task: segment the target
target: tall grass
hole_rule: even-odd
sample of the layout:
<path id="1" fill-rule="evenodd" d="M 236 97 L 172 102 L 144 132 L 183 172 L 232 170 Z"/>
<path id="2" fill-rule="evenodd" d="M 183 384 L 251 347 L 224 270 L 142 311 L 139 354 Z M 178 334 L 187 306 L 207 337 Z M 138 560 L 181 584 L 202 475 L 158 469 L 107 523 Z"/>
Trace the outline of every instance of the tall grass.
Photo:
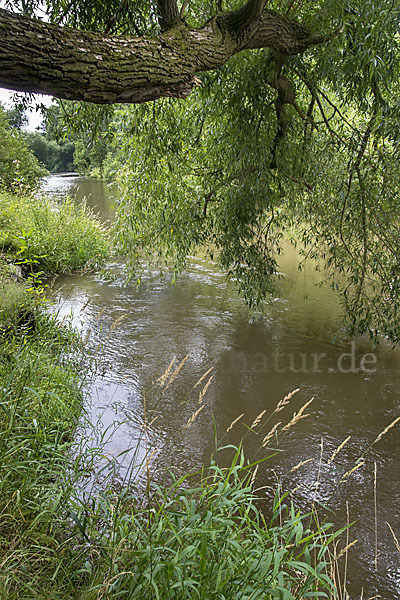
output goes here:
<path id="1" fill-rule="evenodd" d="M 73 335 L 60 330 L 54 320 L 37 314 L 34 329 L 19 335 L 9 333 L 3 337 L 0 349 L 0 545 L 1 552 L 0 571 L 1 598 L 34 597 L 40 581 L 49 564 L 57 562 L 56 550 L 59 543 L 54 536 L 60 503 L 67 490 L 63 486 L 66 480 L 65 470 L 70 461 L 69 455 L 81 405 L 81 395 L 79 377 L 69 358 Z"/>
<path id="2" fill-rule="evenodd" d="M 89 209 L 83 205 L 78 206 L 69 200 L 58 204 L 41 196 L 17 196 L 0 192 L 0 251 L 13 257 L 19 252 L 21 259 L 34 259 L 35 270 L 50 273 L 60 273 L 73 271 L 90 266 L 95 267 L 101 265 L 110 254 L 110 245 L 106 231 L 94 218 Z"/>
<path id="3" fill-rule="evenodd" d="M 79 208 L 68 202 L 59 206 L 37 197 L 14 196 L 2 193 L 0 197 L 0 598 L 64 598 L 74 598 L 74 590 L 70 575 L 75 571 L 77 555 L 65 540 L 74 538 L 71 498 L 76 495 L 98 454 L 94 447 L 90 452 L 79 451 L 75 438 L 77 423 L 82 420 L 82 373 L 87 367 L 80 341 L 67 324 L 61 325 L 45 312 L 40 272 L 64 272 L 99 264 L 107 258 L 110 248 L 106 233 L 85 208 Z M 27 279 L 21 280 L 16 262 Z"/>
<path id="4" fill-rule="evenodd" d="M 176 480 L 166 489 L 155 484 L 145 502 L 139 502 L 134 492 L 125 490 L 114 498 L 103 496 L 97 504 L 97 521 L 88 520 L 86 534 L 96 540 L 92 561 L 86 563 L 86 573 L 90 583 L 82 599 L 113 598 L 212 599 L 295 599 L 327 597 L 335 591 L 327 574 L 329 557 L 328 548 L 336 535 L 329 536 L 330 525 L 320 526 L 316 521 L 310 528 L 309 515 L 299 513 L 284 505 L 284 499 L 277 493 L 274 503 L 272 520 L 267 522 L 257 505 L 257 493 L 251 485 L 252 474 L 240 449 L 233 449 L 232 464 L 227 468 L 221 468 L 214 462 L 199 474 L 194 475 L 192 484 L 188 483 L 188 475 Z"/>

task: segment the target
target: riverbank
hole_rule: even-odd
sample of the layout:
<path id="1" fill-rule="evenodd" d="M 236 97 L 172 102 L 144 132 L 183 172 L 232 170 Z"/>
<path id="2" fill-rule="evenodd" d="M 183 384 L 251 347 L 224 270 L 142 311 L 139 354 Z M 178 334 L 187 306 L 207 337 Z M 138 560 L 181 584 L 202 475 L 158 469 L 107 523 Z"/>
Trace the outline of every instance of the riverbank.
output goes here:
<path id="1" fill-rule="evenodd" d="M 44 585 L 48 577 L 56 574 L 62 563 L 57 554 L 68 530 L 65 511 L 74 483 L 82 477 L 80 459 L 76 452 L 75 432 L 82 410 L 82 374 L 86 358 L 80 339 L 67 322 L 61 323 L 46 311 L 46 288 L 42 278 L 99 265 L 109 256 L 110 246 L 107 234 L 86 209 L 67 203 L 56 206 L 49 200 L 31 196 L 15 196 L 3 193 L 0 197 L 0 483 L 0 598 L 62 598 L 58 590 L 54 595 L 49 589 L 57 587 L 55 582 Z"/>

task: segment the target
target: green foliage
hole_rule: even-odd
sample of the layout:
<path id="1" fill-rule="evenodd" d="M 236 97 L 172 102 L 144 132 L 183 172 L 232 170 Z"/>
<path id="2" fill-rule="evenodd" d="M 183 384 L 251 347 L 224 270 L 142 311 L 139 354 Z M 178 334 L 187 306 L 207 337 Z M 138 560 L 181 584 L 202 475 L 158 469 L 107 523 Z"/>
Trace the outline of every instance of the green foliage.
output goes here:
<path id="1" fill-rule="evenodd" d="M 284 127 L 277 119 L 275 58 L 269 50 L 248 51 L 236 56 L 216 72 L 203 75 L 201 85 L 186 101 L 160 101 L 144 106 L 120 108 L 115 114 L 115 153 L 106 167 L 121 191 L 116 229 L 119 248 L 130 256 L 134 277 L 140 278 L 140 257 L 169 263 L 178 271 L 185 267 L 188 255 L 205 246 L 236 283 L 249 304 L 258 304 L 278 288 L 280 241 L 283 237 L 300 244 L 304 257 L 313 261 L 328 283 L 341 295 L 348 332 L 388 337 L 394 343 L 400 342 L 399 300 L 400 288 L 398 215 L 400 191 L 398 164 L 400 135 L 399 92 L 399 40 L 400 12 L 392 2 L 355 2 L 350 6 L 338 0 L 293 4 L 289 15 L 308 26 L 311 31 L 332 31 L 341 23 L 345 32 L 303 54 L 285 59 L 282 73 L 293 85 L 296 106 L 285 104 Z M 269 4 L 269 8 L 282 10 L 279 2 Z"/>
<path id="2" fill-rule="evenodd" d="M 6 110 L 7 118 L 11 128 L 19 129 L 20 130 L 27 126 L 29 121 L 28 117 L 26 113 L 22 107 L 16 106 Z"/>
<path id="3" fill-rule="evenodd" d="M 83 139 L 78 139 L 75 144 L 74 159 L 74 165 L 76 170 L 80 173 L 89 175 L 102 177 L 103 173 L 103 164 L 108 152 L 108 145 L 106 141 L 96 143 L 88 146 L 86 141 Z"/>
<path id="4" fill-rule="evenodd" d="M 112 496 L 103 495 L 93 507 L 97 518 L 84 520 L 85 510 L 77 515 L 80 523 L 85 522 L 85 536 L 96 540 L 99 551 L 98 559 L 87 562 L 82 572 L 91 582 L 83 599 L 100 598 L 115 599 L 123 597 L 167 599 L 173 597 L 179 600 L 192 598 L 233 600 L 241 598 L 264 599 L 282 598 L 288 600 L 323 597 L 328 598 L 333 586 L 327 575 L 328 546 L 332 538 L 328 535 L 329 525 L 318 526 L 310 514 L 303 515 L 283 503 L 278 491 L 275 499 L 272 520 L 268 522 L 257 507 L 257 495 L 251 487 L 251 470 L 247 467 L 242 453 L 235 449 L 231 467 L 221 468 L 214 462 L 200 474 L 200 479 L 191 487 L 187 476 L 177 480 L 168 489 L 157 485 L 150 493 L 150 504 L 143 507 L 135 496 L 125 489 L 116 502 Z M 101 532 L 101 523 L 111 523 L 113 529 Z"/>
<path id="5" fill-rule="evenodd" d="M 12 256 L 19 256 L 18 260 L 32 278 L 36 272 L 59 273 L 102 265 L 111 252 L 107 233 L 85 206 L 77 206 L 71 201 L 58 205 L 48 199 L 41 197 L 17 197 L 0 193 L 0 248 Z"/>
<path id="6" fill-rule="evenodd" d="M 54 366 L 54 348 L 49 342 L 51 328 L 40 332 L 46 343 L 38 353 L 38 338 L 32 338 L 24 350 L 26 359 L 9 351 L 6 366 L 13 379 L 6 377 L 1 404 L 4 413 L 0 420 L 3 433 L 0 444 L 1 465 L 7 475 L 0 480 L 1 542 L 4 563 L 0 580 L 0 594 L 9 600 L 60 598 L 65 599 L 79 598 L 83 600 L 127 598 L 168 600 L 172 592 L 177 600 L 194 598 L 235 600 L 240 598 L 302 600 L 306 598 L 336 598 L 334 587 L 327 574 L 330 569 L 329 546 L 341 532 L 330 534 L 330 524 L 320 525 L 314 514 L 302 514 L 286 503 L 286 497 L 278 488 L 273 505 L 273 519 L 267 520 L 257 506 L 259 499 L 251 484 L 252 471 L 240 450 L 233 448 L 232 464 L 227 468 L 220 468 L 215 461 L 200 473 L 174 480 L 170 488 L 151 484 L 144 499 L 135 488 L 107 486 L 96 493 L 82 497 L 82 478 L 98 474 L 99 459 L 105 461 L 100 448 L 77 447 L 80 453 L 74 458 L 71 436 L 76 417 L 79 394 L 68 361 Z M 45 360 L 50 348 L 53 353 L 49 363 Z M 48 383 L 58 391 L 50 394 Z"/>
<path id="7" fill-rule="evenodd" d="M 27 292 L 26 286 L 19 283 L 10 278 L 10 274 L 4 264 L 0 263 L 0 336 L 5 335 L 16 327 L 19 327 L 30 322 L 35 306 L 34 298 Z"/>
<path id="8" fill-rule="evenodd" d="M 110 131 L 109 124 L 114 112 L 114 108 L 90 105 L 76 102 L 59 101 L 56 105 L 51 106 L 45 112 L 44 128 L 46 143 L 56 145 L 60 148 L 69 149 L 70 153 L 68 158 L 70 162 L 69 169 L 59 169 L 62 170 L 75 170 L 83 174 L 94 174 L 102 176 L 103 172 L 103 163 L 110 149 Z"/>
<path id="9" fill-rule="evenodd" d="M 0 136 L 1 140 L 0 149 L 0 190 L 22 194 L 28 193 L 36 188 L 41 177 L 47 173 L 47 172 L 39 163 L 26 144 L 21 133 L 16 129 L 11 128 L 5 112 L 0 106 Z"/>
<path id="10" fill-rule="evenodd" d="M 67 141 L 59 143 L 54 140 L 48 140 L 42 133 L 25 132 L 24 138 L 29 147 L 41 164 L 50 172 L 69 172 L 75 170 L 74 157 L 75 146 L 73 142 Z"/>
<path id="11" fill-rule="evenodd" d="M 196 249 L 206 247 L 236 283 L 249 304 L 258 304 L 276 290 L 279 268 L 280 240 L 284 237 L 300 243 L 304 256 L 313 261 L 340 296 L 349 333 L 367 334 L 376 339 L 381 333 L 394 343 L 400 342 L 399 298 L 400 286 L 398 213 L 400 189 L 398 165 L 400 142 L 399 82 L 400 78 L 400 9 L 393 0 L 320 0 L 282 4 L 281 0 L 270 0 L 268 8 L 307 27 L 310 34 L 327 33 L 326 42 L 312 46 L 302 54 L 279 57 L 270 50 L 248 51 L 238 54 L 217 71 L 201 75 L 201 86 L 185 101 L 159 101 L 147 106 L 123 107 L 116 111 L 114 129 L 114 157 L 108 152 L 107 129 L 113 110 L 67 102 L 61 104 L 64 116 L 59 123 L 77 121 L 79 130 L 85 131 L 85 121 L 101 135 L 83 133 L 75 157 L 81 169 L 97 168 L 101 172 L 105 161 L 107 177 L 114 177 L 122 190 L 116 231 L 119 247 L 129 255 L 135 278 L 140 279 L 139 259 L 144 255 L 163 264 L 167 261 L 178 273 Z M 64 0 L 43 3 L 50 21 L 94 31 L 132 35 L 158 33 L 157 4 L 145 0 L 120 4 Z M 233 10 L 244 4 L 239 0 L 219 4 L 195 0 L 186 7 L 185 19 L 190 26 L 201 26 L 220 9 Z M 38 1 L 11 2 L 7 3 L 32 15 Z M 290 93 L 284 94 L 285 102 L 279 103 L 277 79 Z M 101 160 L 94 159 L 98 145 Z"/>
<path id="12" fill-rule="evenodd" d="M 57 512 L 70 487 L 63 484 L 65 469 L 71 467 L 71 454 L 74 433 L 81 406 L 82 397 L 77 372 L 79 366 L 72 363 L 73 337 L 66 329 L 60 329 L 55 320 L 37 313 L 33 324 L 24 334 L 24 328 L 15 326 L 13 331 L 0 338 L 0 544 L 3 561 L 0 576 L 0 598 L 11 598 L 46 597 L 41 593 L 45 584 L 37 585 L 35 578 L 41 575 L 45 564 L 57 561 L 54 554 L 60 544 L 53 537 L 55 523 L 62 515 Z"/>
<path id="13" fill-rule="evenodd" d="M 110 133 L 109 124 L 114 111 L 112 107 L 103 107 L 85 106 L 84 104 L 64 101 L 60 101 L 47 108 L 43 108 L 44 119 L 41 132 L 24 132 L 23 136 L 28 146 L 40 163 L 49 171 L 55 173 L 76 171 L 82 174 L 94 174 L 101 177 L 103 173 L 103 163 L 110 149 Z"/>

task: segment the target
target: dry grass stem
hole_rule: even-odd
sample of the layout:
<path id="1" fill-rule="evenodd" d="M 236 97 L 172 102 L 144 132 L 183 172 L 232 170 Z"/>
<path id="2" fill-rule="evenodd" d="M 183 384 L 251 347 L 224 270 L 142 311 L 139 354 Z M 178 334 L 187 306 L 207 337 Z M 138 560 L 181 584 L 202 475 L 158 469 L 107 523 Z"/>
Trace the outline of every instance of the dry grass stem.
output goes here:
<path id="1" fill-rule="evenodd" d="M 389 529 L 390 530 L 394 540 L 396 547 L 396 548 L 400 555 L 400 544 L 397 537 L 396 536 L 389 522 L 385 521 Z"/>
<path id="2" fill-rule="evenodd" d="M 283 399 L 279 401 L 275 409 L 273 414 L 279 412 L 284 409 L 286 405 L 288 405 L 291 399 L 294 395 L 300 391 L 300 388 L 294 390 L 284 397 Z"/>
<path id="3" fill-rule="evenodd" d="M 324 442 L 323 437 L 321 437 L 320 442 L 320 455 L 318 464 L 318 468 L 317 479 L 314 483 L 313 485 L 315 489 L 314 494 L 312 506 L 312 512 L 315 513 L 315 504 L 317 499 L 317 495 L 318 489 L 321 483 L 320 480 L 321 471 L 323 454 L 324 452 Z M 302 407 L 299 412 L 302 411 L 303 407 Z M 310 523 L 311 525 L 311 521 L 310 519 Z"/>
<path id="4" fill-rule="evenodd" d="M 336 457 L 338 454 L 351 438 L 351 436 L 348 436 L 334 451 L 328 462 L 329 463 L 333 462 Z"/>
<path id="5" fill-rule="evenodd" d="M 82 307 L 80 310 L 80 313 L 84 312 L 87 307 L 92 300 L 92 298 L 89 298 L 86 302 Z"/>
<path id="6" fill-rule="evenodd" d="M 233 420 L 227 429 L 226 428 L 226 433 L 227 433 L 232 430 L 232 429 L 236 423 L 242 419 L 244 415 L 244 413 L 243 413 L 237 417 L 234 421 Z"/>
<path id="7" fill-rule="evenodd" d="M 250 487 L 253 487 L 257 474 L 259 467 L 259 465 L 257 464 L 254 470 L 250 483 Z"/>
<path id="8" fill-rule="evenodd" d="M 336 559 L 337 560 L 338 560 L 346 554 L 349 550 L 352 547 L 359 541 L 356 539 L 351 542 L 344 548 L 340 551 Z"/>
<path id="9" fill-rule="evenodd" d="M 175 355 L 164 373 L 158 380 L 157 378 L 157 383 L 162 387 L 163 387 L 167 380 L 174 364 L 176 359 L 176 357 Z"/>
<path id="10" fill-rule="evenodd" d="M 386 427 L 378 436 L 371 445 L 371 446 L 379 442 L 384 436 L 385 435 L 400 421 L 400 416 L 399 416 Z"/>
<path id="11" fill-rule="evenodd" d="M 345 562 L 343 580 L 343 597 L 346 598 L 347 596 L 347 589 L 346 591 L 347 581 L 348 559 L 348 554 L 346 551 Z M 346 546 L 350 545 L 349 544 L 349 538 L 350 520 L 350 516 L 349 503 L 350 502 L 346 501 L 346 527 L 347 525 L 346 532 Z"/>
<path id="12" fill-rule="evenodd" d="M 202 390 L 200 391 L 199 396 L 198 402 L 200 405 L 203 401 L 204 397 L 211 382 L 213 378 L 213 376 L 210 376 L 209 380 L 207 382 L 204 386 Z"/>
<path id="13" fill-rule="evenodd" d="M 194 421 L 200 412 L 204 409 L 205 405 L 203 403 L 198 410 L 197 408 L 197 412 L 196 410 L 189 419 L 186 425 L 186 427 L 189 427 Z"/>
<path id="14" fill-rule="evenodd" d="M 304 465 L 308 463 L 314 459 L 311 458 L 300 462 L 296 465 L 288 472 L 291 473 L 297 470 L 303 466 Z"/>
<path id="15" fill-rule="evenodd" d="M 255 419 L 251 425 L 251 428 L 255 428 L 258 425 L 265 414 L 266 412 L 266 410 L 263 410 Z"/>
<path id="16" fill-rule="evenodd" d="M 333 583 L 335 592 L 337 590 L 339 595 L 338 596 L 338 600 L 342 600 L 340 573 L 337 562 L 337 549 L 338 541 L 334 541 L 332 545 L 334 550 L 330 553 L 331 557 L 330 568 L 330 577 Z M 330 600 L 333 600 L 333 596 L 330 596 Z M 362 600 L 362 598 L 359 599 Z"/>
<path id="17" fill-rule="evenodd" d="M 107 580 L 104 581 L 101 585 L 97 595 L 97 600 L 101 600 L 101 598 L 105 596 L 104 595 L 106 592 L 108 595 L 108 590 L 112 582 L 121 577 L 125 575 L 134 575 L 134 571 L 122 571 Z"/>
<path id="18" fill-rule="evenodd" d="M 152 419 L 148 425 L 148 427 L 151 427 L 154 423 L 159 417 L 159 415 L 156 416 Z"/>
<path id="19" fill-rule="evenodd" d="M 364 461 L 362 462 L 361 462 L 355 466 L 350 470 L 345 473 L 342 477 L 341 481 L 343 481 L 346 479 L 353 473 L 360 468 L 365 465 L 365 461 Z"/>
<path id="20" fill-rule="evenodd" d="M 115 320 L 110 327 L 108 334 L 108 335 L 113 332 L 116 328 L 122 321 L 123 319 L 127 318 L 127 315 L 125 314 L 123 315 L 122 315 Z"/>
<path id="21" fill-rule="evenodd" d="M 166 386 L 166 389 L 172 384 L 176 377 L 179 373 L 188 359 L 190 357 L 191 353 L 188 353 L 176 368 L 172 375 L 171 376 Z"/>
<path id="22" fill-rule="evenodd" d="M 97 324 L 105 312 L 106 311 L 106 307 L 105 308 L 104 306 L 98 314 L 95 320 L 96 325 Z"/>
<path id="23" fill-rule="evenodd" d="M 148 474 L 149 472 L 149 467 L 151 462 L 155 456 L 157 454 L 161 451 L 160 450 L 159 448 L 155 448 L 151 453 L 149 456 L 146 456 L 145 463 L 140 472 L 142 473 L 146 471 Z"/>
<path id="24" fill-rule="evenodd" d="M 212 367 L 206 371 L 200 378 L 194 386 L 193 389 L 194 389 L 199 386 L 202 381 L 207 377 L 214 368 L 215 367 Z"/>
<path id="25" fill-rule="evenodd" d="M 277 430 L 279 426 L 283 422 L 277 422 L 272 428 L 263 439 L 262 442 L 262 447 L 265 447 L 270 439 L 271 439 Z"/>
<path id="26" fill-rule="evenodd" d="M 286 425 L 283 427 L 282 431 L 286 431 L 297 424 L 299 421 L 310 416 L 310 414 L 304 414 L 304 412 L 309 405 L 313 402 L 314 398 L 310 398 L 312 399 L 307 402 L 299 409 L 298 413 L 294 413 L 292 418 L 290 422 Z"/>

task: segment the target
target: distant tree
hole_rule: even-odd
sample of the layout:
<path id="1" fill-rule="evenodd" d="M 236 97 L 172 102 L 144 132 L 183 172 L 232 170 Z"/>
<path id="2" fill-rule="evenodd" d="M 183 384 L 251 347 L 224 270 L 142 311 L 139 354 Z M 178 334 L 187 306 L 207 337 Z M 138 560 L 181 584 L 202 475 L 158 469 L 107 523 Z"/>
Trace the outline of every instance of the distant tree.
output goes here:
<path id="1" fill-rule="evenodd" d="M 66 141 L 59 144 L 53 140 L 48 140 L 45 135 L 38 132 L 25 132 L 24 138 L 28 146 L 32 151 L 38 160 L 45 168 L 51 172 L 68 172 L 74 170 L 74 156 L 75 146 L 73 142 Z"/>
<path id="2" fill-rule="evenodd" d="M 24 140 L 19 130 L 11 127 L 4 109 L 0 107 L 0 190 L 15 193 L 28 193 L 34 190 L 37 186 L 41 177 L 47 173 L 30 150 Z"/>
<path id="3" fill-rule="evenodd" d="M 14 107 L 6 110 L 7 118 L 11 127 L 21 130 L 28 125 L 29 120 L 25 110 L 22 108 L 17 106 Z"/>

